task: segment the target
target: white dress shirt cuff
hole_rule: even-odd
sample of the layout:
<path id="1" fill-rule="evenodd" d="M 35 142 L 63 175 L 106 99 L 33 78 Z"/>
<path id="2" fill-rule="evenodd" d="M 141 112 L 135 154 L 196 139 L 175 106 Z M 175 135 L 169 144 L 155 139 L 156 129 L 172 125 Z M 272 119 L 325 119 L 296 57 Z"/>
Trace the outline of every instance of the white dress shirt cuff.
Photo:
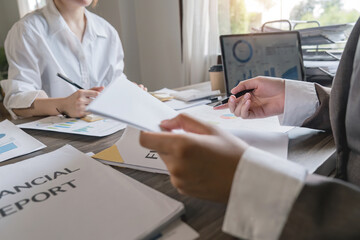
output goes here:
<path id="1" fill-rule="evenodd" d="M 35 99 L 40 98 L 48 98 L 47 94 L 42 90 L 36 90 L 32 91 L 19 93 L 11 96 L 5 96 L 4 101 L 4 105 L 12 117 L 13 119 L 17 119 L 18 117 L 13 111 L 12 109 L 20 109 L 27 108 L 31 107 L 31 106 Z"/>
<path id="2" fill-rule="evenodd" d="M 290 80 L 285 80 L 285 98 L 284 115 L 279 116 L 280 124 L 290 126 L 301 126 L 305 120 L 314 114 L 319 105 L 319 101 L 316 92 L 314 83 Z"/>
<path id="3" fill-rule="evenodd" d="M 303 186 L 307 174 L 305 169 L 301 166 L 258 149 L 249 147 L 245 152 L 238 165 L 234 178 L 228 205 L 223 226 L 223 231 L 237 237 L 247 239 L 278 239 L 286 222 L 291 209 Z"/>

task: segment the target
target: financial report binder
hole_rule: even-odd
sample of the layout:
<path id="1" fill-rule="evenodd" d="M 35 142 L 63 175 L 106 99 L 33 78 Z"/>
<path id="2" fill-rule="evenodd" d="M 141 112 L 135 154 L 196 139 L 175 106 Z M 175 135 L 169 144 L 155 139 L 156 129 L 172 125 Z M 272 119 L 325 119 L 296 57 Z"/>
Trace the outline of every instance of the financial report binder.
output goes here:
<path id="1" fill-rule="evenodd" d="M 130 239 L 149 239 L 157 235 L 163 228 L 183 214 L 184 210 L 183 204 L 166 196 L 115 170 L 94 160 L 68 145 L 53 152 L 39 156 L 14 164 L 5 166 L 0 168 L 0 231 L 2 240 L 13 239 Z"/>

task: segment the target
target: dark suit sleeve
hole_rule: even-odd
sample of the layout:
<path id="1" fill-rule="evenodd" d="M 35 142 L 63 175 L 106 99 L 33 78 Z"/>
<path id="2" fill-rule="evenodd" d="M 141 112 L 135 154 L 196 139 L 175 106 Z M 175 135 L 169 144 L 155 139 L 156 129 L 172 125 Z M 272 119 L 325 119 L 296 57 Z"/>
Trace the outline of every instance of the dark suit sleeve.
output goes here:
<path id="1" fill-rule="evenodd" d="M 293 206 L 285 225 L 280 239 L 356 239 L 360 239 L 360 189 L 356 186 L 339 180 L 322 177 L 315 175 L 309 175 L 303 188 Z"/>
<path id="2" fill-rule="evenodd" d="M 319 106 L 317 110 L 312 116 L 305 120 L 302 126 L 303 127 L 305 127 L 322 130 L 329 131 L 331 130 L 330 118 L 329 113 L 329 101 L 331 89 L 329 88 L 324 87 L 318 84 L 315 84 L 316 93 L 319 100 Z"/>

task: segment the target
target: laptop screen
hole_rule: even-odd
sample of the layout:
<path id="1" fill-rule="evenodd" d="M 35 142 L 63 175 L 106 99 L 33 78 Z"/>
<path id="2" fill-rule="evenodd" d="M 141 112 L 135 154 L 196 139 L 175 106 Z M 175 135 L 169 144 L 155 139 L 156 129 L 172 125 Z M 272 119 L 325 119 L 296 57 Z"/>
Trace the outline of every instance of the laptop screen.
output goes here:
<path id="1" fill-rule="evenodd" d="M 237 85 L 241 81 L 258 76 L 269 76 L 297 80 L 304 80 L 304 74 L 302 54 L 300 40 L 299 32 L 276 32 L 274 33 L 262 33 L 231 35 L 225 35 L 220 37 L 224 69 L 227 95 L 230 95 L 231 89 Z"/>

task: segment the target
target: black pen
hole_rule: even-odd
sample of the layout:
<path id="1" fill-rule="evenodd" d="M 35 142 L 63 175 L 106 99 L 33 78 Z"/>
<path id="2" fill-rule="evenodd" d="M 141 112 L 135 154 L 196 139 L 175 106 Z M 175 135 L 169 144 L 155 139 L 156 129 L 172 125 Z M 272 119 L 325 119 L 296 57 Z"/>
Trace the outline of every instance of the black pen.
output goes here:
<path id="1" fill-rule="evenodd" d="M 249 90 L 244 90 L 239 92 L 235 94 L 235 97 L 238 98 L 246 94 L 247 93 L 251 92 L 255 89 L 247 89 Z M 228 103 L 230 97 L 226 98 L 215 105 L 214 107 L 217 107 L 225 104 Z"/>
<path id="2" fill-rule="evenodd" d="M 57 73 L 57 76 L 65 81 L 79 89 L 85 89 L 83 88 L 77 84 L 75 83 L 71 80 L 60 73 Z"/>

